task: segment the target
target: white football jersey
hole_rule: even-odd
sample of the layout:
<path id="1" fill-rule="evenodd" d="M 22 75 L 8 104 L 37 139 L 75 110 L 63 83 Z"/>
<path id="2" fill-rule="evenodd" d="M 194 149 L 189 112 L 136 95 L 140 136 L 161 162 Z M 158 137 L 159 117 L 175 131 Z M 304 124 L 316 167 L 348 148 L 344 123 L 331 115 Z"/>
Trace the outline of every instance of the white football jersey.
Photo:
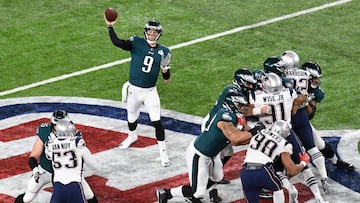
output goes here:
<path id="1" fill-rule="evenodd" d="M 83 168 L 84 162 L 93 169 L 96 169 L 96 162 L 92 156 L 89 150 L 85 145 L 85 141 L 81 137 L 77 136 L 74 136 L 63 139 L 58 138 L 47 141 L 45 153 L 46 151 L 47 156 L 52 162 L 52 166 L 54 170 L 54 182 L 60 182 L 63 184 L 67 184 L 71 182 L 81 182 L 82 177 L 83 173 Z"/>
<path id="2" fill-rule="evenodd" d="M 255 106 L 256 107 L 260 107 L 264 105 L 269 105 L 271 108 L 271 112 L 268 113 L 270 114 L 262 115 L 258 116 L 260 122 L 261 121 L 266 127 L 270 127 L 273 123 L 274 122 L 278 120 L 284 120 L 288 122 L 290 125 L 291 119 L 291 111 L 293 106 L 293 102 L 297 97 L 297 92 L 292 89 L 283 87 L 280 93 L 278 94 L 273 94 L 267 93 L 263 91 L 256 91 L 254 97 L 249 97 L 249 102 Z"/>
<path id="3" fill-rule="evenodd" d="M 289 78 L 293 80 L 293 88 L 296 90 L 300 91 L 301 94 L 306 95 L 308 94 L 308 85 L 310 77 L 310 72 L 302 69 L 294 68 L 290 68 L 292 69 L 287 69 L 283 72 L 286 76 L 286 78 Z"/>
<path id="4" fill-rule="evenodd" d="M 273 163 L 276 158 L 283 152 L 287 152 L 292 155 L 292 145 L 288 142 L 282 137 L 274 133 L 267 129 L 264 129 L 254 136 L 251 139 L 249 144 L 244 162 L 249 163 L 259 163 L 264 164 L 269 163 Z"/>

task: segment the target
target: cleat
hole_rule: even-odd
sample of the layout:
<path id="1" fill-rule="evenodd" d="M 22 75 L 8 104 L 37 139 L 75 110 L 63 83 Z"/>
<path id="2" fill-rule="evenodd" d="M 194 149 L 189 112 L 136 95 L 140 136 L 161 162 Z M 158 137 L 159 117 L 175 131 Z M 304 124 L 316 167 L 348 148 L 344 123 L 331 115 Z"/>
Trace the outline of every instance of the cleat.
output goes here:
<path id="1" fill-rule="evenodd" d="M 230 184 L 230 181 L 225 179 L 223 179 L 218 182 L 216 183 L 219 184 Z"/>
<path id="2" fill-rule="evenodd" d="M 204 203 L 201 201 L 202 200 L 194 197 L 186 197 L 185 200 L 185 202 L 190 203 Z"/>
<path id="3" fill-rule="evenodd" d="M 164 150 L 161 150 L 160 153 L 161 165 L 164 167 L 169 167 L 171 164 L 167 154 L 167 152 L 164 148 Z"/>
<path id="4" fill-rule="evenodd" d="M 342 160 L 338 159 L 336 163 L 337 164 L 334 164 L 337 168 L 342 169 L 349 171 L 354 171 L 355 169 L 355 167 L 353 165 L 346 162 Z"/>
<path id="5" fill-rule="evenodd" d="M 156 192 L 157 199 L 158 201 L 156 202 L 161 203 L 167 203 L 168 198 L 167 197 L 166 191 L 165 190 L 160 188 L 161 189 L 157 189 Z"/>
<path id="6" fill-rule="evenodd" d="M 329 181 L 328 178 L 323 178 L 322 180 L 321 178 L 322 188 L 324 193 L 327 194 L 331 193 L 331 186 Z"/>
<path id="7" fill-rule="evenodd" d="M 14 202 L 15 203 L 24 203 L 23 198 L 25 194 L 24 192 L 23 194 L 21 194 L 18 196 L 17 197 Z"/>
<path id="8" fill-rule="evenodd" d="M 137 142 L 138 137 L 137 135 L 135 136 L 129 136 L 120 144 L 118 148 L 122 149 L 126 149 L 130 147 L 130 145 L 134 143 L 136 140 Z"/>
<path id="9" fill-rule="evenodd" d="M 210 201 L 215 203 L 219 203 L 223 200 L 222 199 L 219 195 L 218 197 L 217 189 L 213 189 L 209 192 L 210 200 Z"/>

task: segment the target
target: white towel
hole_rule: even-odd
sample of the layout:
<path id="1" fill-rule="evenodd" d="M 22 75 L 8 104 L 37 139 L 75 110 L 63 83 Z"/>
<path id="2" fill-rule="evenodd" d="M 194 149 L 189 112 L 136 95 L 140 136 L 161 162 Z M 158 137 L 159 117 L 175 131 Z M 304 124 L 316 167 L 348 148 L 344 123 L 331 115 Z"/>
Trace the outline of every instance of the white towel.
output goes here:
<path id="1" fill-rule="evenodd" d="M 126 103 L 127 99 L 128 91 L 128 87 L 131 85 L 129 81 L 127 81 L 123 84 L 122 89 L 122 97 L 121 101 L 124 103 Z"/>

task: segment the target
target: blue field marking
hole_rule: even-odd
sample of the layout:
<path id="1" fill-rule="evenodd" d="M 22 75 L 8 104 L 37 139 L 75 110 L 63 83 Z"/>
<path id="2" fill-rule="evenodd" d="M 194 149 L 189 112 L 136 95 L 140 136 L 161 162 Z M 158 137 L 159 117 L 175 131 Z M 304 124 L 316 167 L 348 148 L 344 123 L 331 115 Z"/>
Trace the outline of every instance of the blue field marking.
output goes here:
<path id="1" fill-rule="evenodd" d="M 342 169 L 339 169 L 334 166 L 330 160 L 326 160 L 326 167 L 328 172 L 328 176 L 333 180 L 356 192 L 360 193 L 360 175 L 357 171 L 352 172 L 346 171 Z M 338 156 L 337 148 L 338 144 L 340 140 L 340 137 L 323 137 L 326 142 L 330 144 L 335 151 Z"/>
<path id="2" fill-rule="evenodd" d="M 24 114 L 53 112 L 53 111 L 61 109 L 66 111 L 71 114 L 72 113 L 78 113 L 90 115 L 94 115 L 104 117 L 123 120 L 127 121 L 127 116 L 126 109 L 116 107 L 97 105 L 84 104 L 74 103 L 28 103 L 26 104 L 17 104 L 4 106 L 0 107 L 0 120 L 3 119 Z M 196 136 L 200 134 L 200 125 L 198 124 L 192 123 L 174 118 L 161 116 L 165 129 L 171 130 L 177 132 L 194 135 Z M 141 112 L 138 121 L 139 123 L 147 125 L 152 125 L 150 121 L 149 117 L 147 113 Z"/>

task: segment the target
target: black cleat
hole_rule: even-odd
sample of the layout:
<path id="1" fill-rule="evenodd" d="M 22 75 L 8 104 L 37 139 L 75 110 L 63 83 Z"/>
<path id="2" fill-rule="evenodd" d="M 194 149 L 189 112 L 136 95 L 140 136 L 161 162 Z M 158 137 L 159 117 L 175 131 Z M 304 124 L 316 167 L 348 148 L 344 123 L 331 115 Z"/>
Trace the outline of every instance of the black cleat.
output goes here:
<path id="1" fill-rule="evenodd" d="M 230 184 L 230 181 L 226 179 L 222 179 L 221 181 L 217 182 L 217 184 Z"/>
<path id="2" fill-rule="evenodd" d="M 217 189 L 212 189 L 209 193 L 210 197 L 210 201 L 215 203 L 219 203 L 223 200 L 222 199 L 219 195 L 218 197 Z"/>
<path id="3" fill-rule="evenodd" d="M 24 203 L 23 198 L 25 194 L 24 192 L 23 194 L 21 194 L 18 196 L 17 197 L 14 202 L 15 203 Z"/>
<path id="4" fill-rule="evenodd" d="M 194 197 L 186 197 L 185 200 L 185 202 L 190 203 L 204 203 L 201 201 L 202 200 Z"/>
<path id="5" fill-rule="evenodd" d="M 342 160 L 338 159 L 335 165 L 337 168 L 342 169 L 349 171 L 354 171 L 355 169 L 355 167 L 353 165 L 346 162 Z"/>
<path id="6" fill-rule="evenodd" d="M 167 203 L 168 198 L 167 197 L 166 191 L 163 189 L 160 188 L 156 190 L 156 194 L 158 202 L 159 203 Z"/>

